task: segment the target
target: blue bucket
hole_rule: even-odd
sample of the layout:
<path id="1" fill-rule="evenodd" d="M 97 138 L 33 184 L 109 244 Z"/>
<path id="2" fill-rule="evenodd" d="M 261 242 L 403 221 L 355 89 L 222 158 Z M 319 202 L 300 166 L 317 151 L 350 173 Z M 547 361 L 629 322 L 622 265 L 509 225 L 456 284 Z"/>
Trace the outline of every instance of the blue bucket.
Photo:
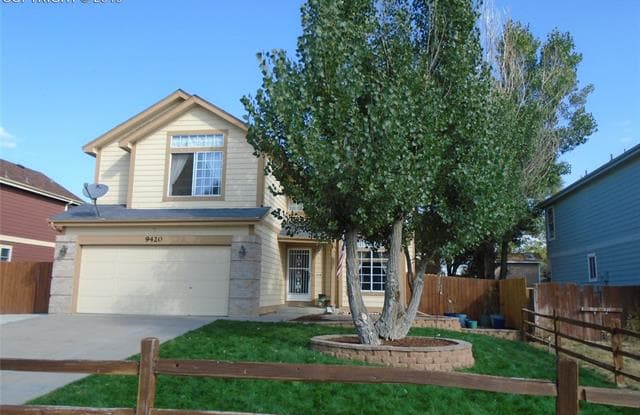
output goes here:
<path id="1" fill-rule="evenodd" d="M 494 329 L 504 329 L 505 327 L 505 319 L 503 316 L 499 315 L 492 315 L 491 318 L 491 324 Z"/>

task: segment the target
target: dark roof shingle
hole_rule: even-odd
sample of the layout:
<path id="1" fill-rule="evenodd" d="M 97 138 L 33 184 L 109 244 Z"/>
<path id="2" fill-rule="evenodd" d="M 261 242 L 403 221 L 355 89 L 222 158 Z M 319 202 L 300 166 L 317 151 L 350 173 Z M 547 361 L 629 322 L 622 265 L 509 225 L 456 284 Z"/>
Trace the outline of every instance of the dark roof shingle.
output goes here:
<path id="1" fill-rule="evenodd" d="M 51 218 L 52 222 L 125 222 L 148 221 L 203 221 L 212 220 L 216 221 L 225 220 L 261 220 L 269 210 L 269 207 L 253 208 L 226 208 L 204 209 L 130 209 L 120 205 L 98 205 L 97 210 L 90 204 L 70 208 L 70 209 Z"/>
<path id="2" fill-rule="evenodd" d="M 0 159 L 0 179 L 5 179 L 25 186 L 32 189 L 73 201 L 81 204 L 83 200 L 44 174 L 40 172 L 30 169 L 18 164 L 15 164 L 6 160 Z"/>

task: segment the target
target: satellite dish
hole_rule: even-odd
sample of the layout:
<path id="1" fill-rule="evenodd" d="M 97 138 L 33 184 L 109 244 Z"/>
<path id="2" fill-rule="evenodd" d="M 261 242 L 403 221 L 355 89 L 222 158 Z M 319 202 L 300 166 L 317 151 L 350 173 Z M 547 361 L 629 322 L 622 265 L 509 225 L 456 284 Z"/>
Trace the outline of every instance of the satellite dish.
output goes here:
<path id="1" fill-rule="evenodd" d="M 105 195 L 109 189 L 107 185 L 103 184 L 95 183 L 91 184 L 85 183 L 83 187 L 83 195 L 84 195 L 92 200 L 97 216 L 99 216 L 99 212 L 97 206 L 97 199 Z"/>
<path id="2" fill-rule="evenodd" d="M 95 200 L 105 195 L 109 189 L 107 185 L 103 184 L 96 183 L 90 184 L 84 183 L 83 194 L 90 199 Z"/>

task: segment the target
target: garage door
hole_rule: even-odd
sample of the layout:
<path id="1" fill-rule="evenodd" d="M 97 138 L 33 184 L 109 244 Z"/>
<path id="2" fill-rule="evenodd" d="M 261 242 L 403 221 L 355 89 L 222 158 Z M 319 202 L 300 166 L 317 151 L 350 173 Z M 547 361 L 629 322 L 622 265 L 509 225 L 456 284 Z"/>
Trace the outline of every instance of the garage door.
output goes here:
<path id="1" fill-rule="evenodd" d="M 176 315 L 226 315 L 228 308 L 229 274 L 230 266 L 230 248 L 226 246 L 86 246 L 82 247 L 78 292 L 77 312 L 82 313 L 153 314 Z"/>

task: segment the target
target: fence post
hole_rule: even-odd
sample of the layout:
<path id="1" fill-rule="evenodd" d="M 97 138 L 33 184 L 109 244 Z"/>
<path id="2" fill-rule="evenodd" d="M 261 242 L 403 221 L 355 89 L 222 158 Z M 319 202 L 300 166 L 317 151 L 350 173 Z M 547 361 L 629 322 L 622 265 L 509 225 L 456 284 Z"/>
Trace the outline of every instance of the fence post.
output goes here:
<path id="1" fill-rule="evenodd" d="M 159 356 L 159 340 L 156 338 L 144 338 L 141 343 L 141 353 L 139 370 L 138 389 L 136 409 L 136 415 L 150 415 L 155 403 L 156 387 L 156 367 Z"/>
<path id="2" fill-rule="evenodd" d="M 556 357 L 556 361 L 557 360 L 559 359 L 559 347 L 561 347 L 561 339 L 559 335 L 558 334 L 558 327 L 557 312 L 555 308 L 554 307 L 553 314 L 553 321 L 554 341 L 554 345 Z"/>
<path id="3" fill-rule="evenodd" d="M 620 386 L 624 384 L 624 376 L 618 372 L 623 369 L 623 356 L 619 353 L 623 346 L 623 337 L 622 333 L 618 330 L 620 325 L 618 321 L 613 321 L 614 326 L 612 330 L 611 343 L 613 359 L 614 373 L 614 378 L 616 385 Z"/>
<path id="4" fill-rule="evenodd" d="M 578 387 L 579 385 L 578 374 L 578 366 L 576 361 L 571 359 L 562 358 L 558 360 L 556 380 L 557 387 L 556 408 L 556 415 L 579 415 Z"/>

